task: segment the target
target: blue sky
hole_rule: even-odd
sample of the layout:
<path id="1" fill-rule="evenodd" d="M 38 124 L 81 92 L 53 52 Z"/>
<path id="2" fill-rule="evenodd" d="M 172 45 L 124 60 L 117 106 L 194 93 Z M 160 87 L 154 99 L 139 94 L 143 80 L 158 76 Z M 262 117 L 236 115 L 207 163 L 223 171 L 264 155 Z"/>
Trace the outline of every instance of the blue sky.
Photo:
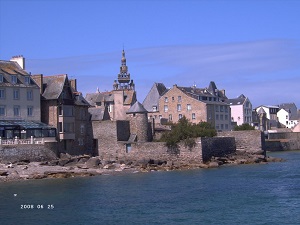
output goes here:
<path id="1" fill-rule="evenodd" d="M 78 80 L 78 90 L 84 94 L 95 92 L 98 86 L 100 91 L 111 90 L 113 82 L 118 76 L 123 44 L 126 53 L 127 63 L 131 77 L 135 82 L 138 99 L 141 103 L 154 82 L 163 82 L 168 88 L 175 84 L 182 86 L 190 86 L 195 83 L 199 88 L 207 87 L 210 81 L 214 81 L 219 89 L 225 89 L 228 98 L 234 98 L 241 94 L 249 97 L 254 107 L 264 104 L 271 105 L 293 102 L 300 108 L 300 95 L 299 91 L 300 77 L 300 12 L 300 0 L 210 0 L 160 0 L 109 0 L 36 0 L 0 0 L 0 60 L 8 60 L 15 55 L 23 55 L 26 59 L 26 70 L 32 74 L 41 73 L 45 75 L 65 74 Z"/>

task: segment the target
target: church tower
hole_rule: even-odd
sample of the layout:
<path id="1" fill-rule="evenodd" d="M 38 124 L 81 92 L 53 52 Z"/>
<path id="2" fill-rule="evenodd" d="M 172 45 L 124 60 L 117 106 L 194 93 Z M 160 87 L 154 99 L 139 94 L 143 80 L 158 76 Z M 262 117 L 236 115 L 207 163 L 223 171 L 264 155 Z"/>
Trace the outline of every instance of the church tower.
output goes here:
<path id="1" fill-rule="evenodd" d="M 125 52 L 123 48 L 122 54 L 120 70 L 120 72 L 118 75 L 118 80 L 115 80 L 113 85 L 113 89 L 116 90 L 122 90 L 126 89 L 130 90 L 130 89 L 134 90 L 134 85 L 133 80 L 130 80 L 130 73 L 128 72 L 128 68 L 126 64 L 126 61 Z"/>

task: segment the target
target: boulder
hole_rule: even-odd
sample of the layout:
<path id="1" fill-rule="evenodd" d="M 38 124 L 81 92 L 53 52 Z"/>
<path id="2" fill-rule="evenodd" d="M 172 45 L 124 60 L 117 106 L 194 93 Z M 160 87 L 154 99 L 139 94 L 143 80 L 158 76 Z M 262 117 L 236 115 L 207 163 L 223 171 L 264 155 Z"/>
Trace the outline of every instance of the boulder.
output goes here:
<path id="1" fill-rule="evenodd" d="M 4 170 L 0 170 L 0 176 L 8 176 L 8 171 Z"/>
<path id="2" fill-rule="evenodd" d="M 68 159 L 59 159 L 58 164 L 60 166 L 64 166 L 71 161 Z"/>
<path id="3" fill-rule="evenodd" d="M 219 167 L 219 166 L 218 162 L 212 161 L 214 162 L 209 162 L 208 167 L 211 168 L 215 168 Z"/>
<path id="4" fill-rule="evenodd" d="M 60 153 L 60 159 L 71 159 L 72 157 L 70 154 L 66 153 Z"/>
<path id="5" fill-rule="evenodd" d="M 99 166 L 100 163 L 101 165 L 101 163 L 100 159 L 96 157 L 93 157 L 89 159 L 85 164 L 88 168 L 94 168 Z"/>

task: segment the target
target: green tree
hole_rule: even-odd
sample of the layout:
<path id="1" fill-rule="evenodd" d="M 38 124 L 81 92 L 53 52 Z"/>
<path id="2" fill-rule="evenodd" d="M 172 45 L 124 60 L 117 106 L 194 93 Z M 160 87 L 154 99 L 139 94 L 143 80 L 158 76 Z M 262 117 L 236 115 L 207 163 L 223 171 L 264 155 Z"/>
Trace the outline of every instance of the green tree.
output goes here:
<path id="1" fill-rule="evenodd" d="M 238 126 L 236 126 L 234 127 L 234 131 L 248 130 L 252 130 L 256 129 L 252 126 L 246 123 L 243 124 Z"/>
<path id="2" fill-rule="evenodd" d="M 200 137 L 211 137 L 216 135 L 217 134 L 216 130 L 212 127 L 210 123 L 205 122 L 201 122 L 197 124 L 193 124 L 184 116 L 175 124 L 171 124 L 171 131 L 164 133 L 161 138 L 160 141 L 166 142 L 166 146 L 170 148 L 173 152 L 177 152 L 178 150 L 178 143 L 183 140 L 185 147 L 189 147 L 190 149 L 196 145 L 195 138 Z"/>

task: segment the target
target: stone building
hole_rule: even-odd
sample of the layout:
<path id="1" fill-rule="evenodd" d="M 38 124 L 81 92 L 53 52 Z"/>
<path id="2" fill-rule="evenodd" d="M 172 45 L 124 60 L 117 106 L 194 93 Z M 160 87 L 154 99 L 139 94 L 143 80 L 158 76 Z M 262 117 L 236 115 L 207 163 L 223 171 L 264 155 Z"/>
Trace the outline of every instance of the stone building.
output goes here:
<path id="1" fill-rule="evenodd" d="M 90 117 L 88 112 L 89 104 L 77 90 L 76 84 L 76 80 L 69 80 L 66 74 L 50 76 L 45 76 L 41 75 L 34 75 L 33 77 L 37 84 L 39 85 L 41 93 L 41 120 L 45 123 L 57 128 L 58 152 L 61 153 L 68 153 L 73 155 L 84 154 L 93 154 L 93 146 L 92 131 L 90 121 Z"/>
<path id="2" fill-rule="evenodd" d="M 88 93 L 85 98 L 89 103 L 93 107 L 102 109 L 100 111 L 109 115 L 109 119 L 114 121 L 119 120 L 126 120 L 126 113 L 132 105 L 136 102 L 137 98 L 136 99 L 135 85 L 133 81 L 130 77 L 126 63 L 125 51 L 123 49 L 122 54 L 120 70 L 118 75 L 118 79 L 114 81 L 113 86 L 113 90 L 108 92 L 101 92 L 97 91 L 96 93 Z M 101 112 L 99 111 L 93 111 L 96 112 Z"/>
<path id="3" fill-rule="evenodd" d="M 211 81 L 208 88 L 196 88 L 196 86 L 190 87 L 181 87 L 174 85 L 170 90 L 164 90 L 163 85 L 154 85 L 145 99 L 143 103 L 146 109 L 153 109 L 149 114 L 149 118 L 155 120 L 155 123 L 160 123 L 163 118 L 171 122 L 176 122 L 184 116 L 192 122 L 192 123 L 207 122 L 211 123 L 217 130 L 231 130 L 231 118 L 230 107 L 225 101 L 227 98 L 224 90 L 218 90 L 214 82 Z"/>
<path id="4" fill-rule="evenodd" d="M 41 123 L 40 89 L 39 87 L 32 78 L 31 74 L 25 71 L 25 58 L 22 56 L 15 56 L 9 61 L 0 60 L 0 137 L 3 139 L 9 139 L 16 138 L 27 139 L 33 136 L 34 138 L 55 136 L 55 129 L 46 125 L 46 124 Z"/>

